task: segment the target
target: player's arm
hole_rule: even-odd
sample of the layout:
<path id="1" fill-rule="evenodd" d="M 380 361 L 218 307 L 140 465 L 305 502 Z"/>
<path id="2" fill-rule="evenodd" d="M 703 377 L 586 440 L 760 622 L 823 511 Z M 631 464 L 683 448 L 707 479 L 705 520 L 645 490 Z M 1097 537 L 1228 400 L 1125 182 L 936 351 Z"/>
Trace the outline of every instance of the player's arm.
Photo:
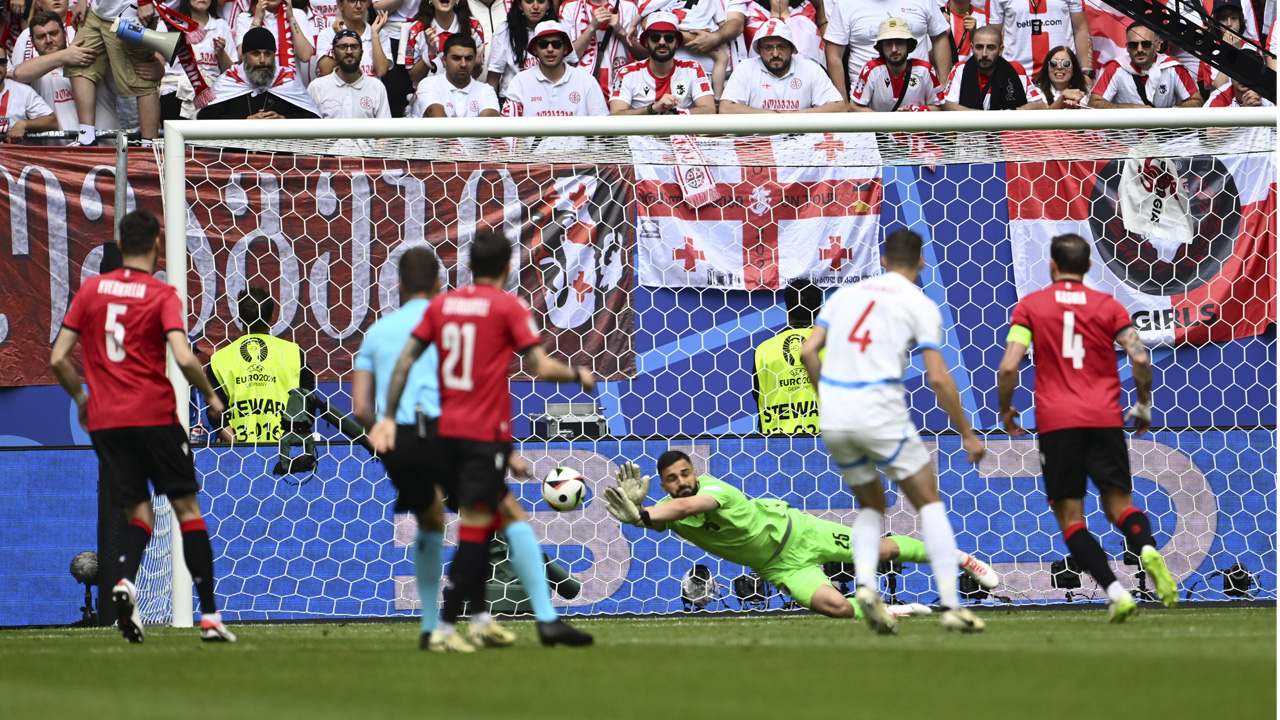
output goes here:
<path id="1" fill-rule="evenodd" d="M 376 422 L 375 381 L 372 373 L 365 370 L 357 370 L 354 374 L 352 382 L 352 414 L 368 432 Z"/>
<path id="2" fill-rule="evenodd" d="M 1151 426 L 1152 374 L 1149 354 L 1138 333 L 1134 327 L 1128 326 L 1117 334 L 1116 341 L 1124 350 L 1130 359 L 1137 397 L 1137 403 L 1127 414 L 1125 420 L 1134 419 L 1136 434 L 1142 435 Z"/>
<path id="3" fill-rule="evenodd" d="M 230 442 L 234 441 L 234 432 L 223 422 L 224 418 L 214 418 L 206 407 L 206 414 L 213 432 L 223 441 Z M 210 366 L 205 371 L 206 377 L 218 398 L 229 408 L 230 404 L 227 395 Z"/>
<path id="4" fill-rule="evenodd" d="M 177 329 L 166 332 L 166 338 L 175 361 L 190 385 L 196 387 L 205 399 L 210 419 L 219 421 L 226 408 L 224 403 L 214 390 L 204 373 L 202 365 L 191 349 L 190 343 L 185 332 Z"/>
<path id="5" fill-rule="evenodd" d="M 650 508 L 639 507 L 617 488 L 610 487 L 605 489 L 606 508 L 612 516 L 620 522 L 650 529 L 656 531 L 666 531 L 666 523 L 714 510 L 720 506 L 719 500 L 712 495 L 702 494 L 673 499 Z"/>
<path id="6" fill-rule="evenodd" d="M 1012 436 L 1026 435 L 1026 431 L 1017 424 L 1018 410 L 1012 407 L 1013 394 L 1017 386 L 1020 365 L 1030 345 L 1032 336 L 1030 329 L 1020 325 L 1014 325 L 1009 332 L 1005 353 L 998 368 L 997 379 L 999 414 L 1006 432 Z"/>
<path id="7" fill-rule="evenodd" d="M 394 449 L 395 435 L 395 416 L 411 370 L 414 364 L 429 345 L 415 335 L 410 336 L 398 358 L 388 385 L 386 400 L 387 405 L 382 419 L 377 421 L 369 432 L 369 440 L 379 454 Z"/>
<path id="8" fill-rule="evenodd" d="M 594 375 L 588 368 L 580 366 L 571 366 L 548 356 L 542 346 L 536 344 L 531 346 L 522 353 L 523 370 L 541 381 L 563 383 L 574 382 L 579 384 L 585 392 L 590 393 L 594 391 L 596 379 Z"/>
<path id="9" fill-rule="evenodd" d="M 969 463 L 978 463 L 985 453 L 984 445 L 972 428 L 964 412 L 955 382 L 948 370 L 941 352 L 933 347 L 921 348 L 921 354 L 926 370 L 928 382 L 936 397 L 939 404 L 961 436 L 963 446 L 968 455 Z"/>
<path id="10" fill-rule="evenodd" d="M 70 355 L 79 341 L 79 332 L 63 326 L 57 336 L 50 356 L 49 365 L 63 388 L 77 405 L 80 424 L 87 431 L 87 410 L 88 394 L 80 384 L 77 373 L 70 360 Z"/>
<path id="11" fill-rule="evenodd" d="M 821 357 L 821 352 L 825 346 L 826 334 L 826 328 L 819 323 L 813 327 L 802 347 L 801 359 L 812 384 L 817 387 L 820 379 L 822 362 Z"/>

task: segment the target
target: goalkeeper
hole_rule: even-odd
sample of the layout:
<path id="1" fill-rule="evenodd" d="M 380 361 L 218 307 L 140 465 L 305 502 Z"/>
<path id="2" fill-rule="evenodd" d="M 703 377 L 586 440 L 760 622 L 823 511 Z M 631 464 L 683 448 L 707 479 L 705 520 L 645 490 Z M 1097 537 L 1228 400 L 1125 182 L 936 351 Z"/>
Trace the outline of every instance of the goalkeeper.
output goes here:
<path id="1" fill-rule="evenodd" d="M 689 456 L 678 450 L 667 450 L 656 461 L 661 488 L 670 495 L 651 507 L 643 507 L 651 482 L 633 462 L 624 463 L 617 473 L 619 487 L 605 489 L 606 508 L 617 521 L 658 531 L 669 530 L 703 550 L 734 563 L 748 566 L 804 607 L 829 617 L 844 618 L 862 617 L 855 603 L 837 590 L 820 567 L 827 562 L 852 562 L 849 528 L 788 507 L 785 502 L 775 499 L 750 499 L 738 489 L 709 475 L 697 476 Z M 880 560 L 920 563 L 930 562 L 923 542 L 906 536 L 891 536 L 881 540 Z M 962 551 L 958 551 L 958 566 L 985 590 L 997 586 L 999 578 L 990 566 Z M 895 615 L 913 614 L 913 606 L 889 608 Z"/>

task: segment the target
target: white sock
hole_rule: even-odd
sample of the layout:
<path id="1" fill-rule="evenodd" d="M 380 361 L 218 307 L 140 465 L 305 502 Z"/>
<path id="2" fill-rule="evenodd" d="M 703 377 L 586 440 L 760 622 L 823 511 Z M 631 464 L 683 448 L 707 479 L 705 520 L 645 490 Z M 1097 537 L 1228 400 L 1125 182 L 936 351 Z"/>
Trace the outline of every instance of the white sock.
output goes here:
<path id="1" fill-rule="evenodd" d="M 482 628 L 488 625 L 493 621 L 490 613 L 486 611 L 482 611 L 474 614 L 470 617 L 470 623 L 472 627 L 478 628 Z"/>
<path id="2" fill-rule="evenodd" d="M 1144 554 L 1149 550 L 1154 550 L 1156 549 L 1152 546 L 1148 545 L 1144 545 L 1140 550 L 1140 554 Z"/>
<path id="3" fill-rule="evenodd" d="M 202 620 L 208 620 L 214 623 L 220 623 L 221 621 L 220 612 L 214 612 L 212 613 L 205 613 L 201 615 Z"/>
<path id="4" fill-rule="evenodd" d="M 78 139 L 77 137 L 78 142 L 84 145 L 93 145 L 96 141 L 96 129 L 94 125 L 80 124 L 79 126 Z"/>
<path id="5" fill-rule="evenodd" d="M 877 510 L 865 507 L 860 509 L 852 526 L 853 558 L 855 566 L 856 585 L 871 587 L 873 589 L 877 588 L 876 572 L 879 562 L 880 537 L 883 525 L 883 514 Z"/>
<path id="6" fill-rule="evenodd" d="M 953 531 L 944 504 L 940 501 L 918 508 L 923 528 L 924 541 L 932 569 L 941 604 L 946 608 L 953 609 L 960 607 L 957 589 L 957 548 Z"/>
<path id="7" fill-rule="evenodd" d="M 443 636 L 453 635 L 456 631 L 456 627 L 455 623 L 440 621 L 437 625 L 435 631 L 439 633 Z"/>
<path id="8" fill-rule="evenodd" d="M 1115 602 L 1123 598 L 1127 591 L 1125 589 L 1118 581 L 1114 581 L 1105 589 L 1109 600 Z"/>

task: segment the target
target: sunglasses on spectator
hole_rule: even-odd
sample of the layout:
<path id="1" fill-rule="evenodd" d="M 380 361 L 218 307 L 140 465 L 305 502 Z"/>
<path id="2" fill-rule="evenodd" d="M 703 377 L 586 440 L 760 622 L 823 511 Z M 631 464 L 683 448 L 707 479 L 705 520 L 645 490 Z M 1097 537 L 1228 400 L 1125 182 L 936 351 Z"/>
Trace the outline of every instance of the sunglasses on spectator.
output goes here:
<path id="1" fill-rule="evenodd" d="M 1154 45 L 1153 41 L 1147 40 L 1141 41 L 1128 41 L 1126 44 L 1128 50 L 1136 50 L 1140 47 L 1144 49 L 1149 49 Z"/>
<path id="2" fill-rule="evenodd" d="M 647 36 L 656 43 L 675 44 L 678 39 L 678 35 L 671 33 L 651 33 Z"/>
<path id="3" fill-rule="evenodd" d="M 564 41 L 559 39 L 540 39 L 536 41 L 536 46 L 540 49 L 551 47 L 553 49 L 560 49 L 564 46 Z"/>
<path id="4" fill-rule="evenodd" d="M 7 66 L 8 60 L 7 58 L 1 57 L 0 58 L 0 65 L 4 65 Z"/>
<path id="5" fill-rule="evenodd" d="M 354 43 L 343 43 L 334 46 L 334 50 L 341 52 L 352 52 L 361 49 L 362 45 Z"/>
<path id="6" fill-rule="evenodd" d="M 1073 64 L 1070 59 L 1050 59 L 1047 64 L 1052 68 L 1071 69 Z"/>

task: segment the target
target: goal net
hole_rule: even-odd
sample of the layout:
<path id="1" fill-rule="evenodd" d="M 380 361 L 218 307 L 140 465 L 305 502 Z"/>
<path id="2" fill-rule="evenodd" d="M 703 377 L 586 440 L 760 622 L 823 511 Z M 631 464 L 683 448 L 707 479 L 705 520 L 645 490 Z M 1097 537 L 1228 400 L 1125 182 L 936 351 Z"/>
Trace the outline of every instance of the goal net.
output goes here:
<path id="1" fill-rule="evenodd" d="M 943 309 L 945 352 L 971 423 L 986 434 L 988 457 L 970 467 L 913 358 L 904 384 L 913 416 L 931 448 L 960 546 L 994 565 L 1003 582 L 984 602 L 1036 603 L 1104 599 L 1089 577 L 1074 574 L 1042 490 L 1035 442 L 1001 433 L 994 380 L 1012 307 L 1021 296 L 1048 284 L 1048 240 L 1059 233 L 1079 233 L 1094 246 L 1089 284 L 1118 296 L 1154 353 L 1154 432 L 1129 439 L 1137 504 L 1145 508 L 1184 597 L 1195 599 L 1275 598 L 1276 134 L 1273 109 L 863 115 L 350 122 L 169 122 L 163 154 L 168 277 L 187 301 L 190 337 L 204 360 L 244 332 L 236 317 L 236 299 L 247 287 L 266 287 L 277 304 L 271 333 L 301 345 L 321 400 L 349 412 L 353 358 L 369 325 L 398 306 L 397 262 L 407 248 L 426 245 L 440 255 L 446 288 L 468 284 L 466 257 L 477 229 L 500 229 L 516 244 L 510 289 L 532 307 L 552 356 L 591 367 L 603 381 L 595 398 L 512 375 L 517 449 L 532 464 L 532 478 L 511 481 L 559 580 L 556 602 L 572 614 L 667 613 L 687 608 L 681 582 L 700 565 L 709 569 L 709 608 L 784 607 L 785 592 L 734 581 L 750 572 L 672 537 L 617 524 L 605 511 L 602 494 L 618 464 L 631 459 L 653 476 L 655 458 L 670 447 L 685 450 L 701 472 L 823 518 L 848 524 L 856 511 L 801 402 L 756 402 L 755 348 L 788 327 L 783 287 L 805 278 L 827 291 L 880 273 L 879 244 L 888 232 L 907 226 L 925 238 L 924 291 Z M 413 518 L 392 513 L 394 493 L 380 463 L 324 419 L 314 424 L 315 471 L 273 475 L 281 450 L 275 445 L 194 443 L 216 558 L 219 598 L 234 621 L 412 615 L 420 608 L 412 571 Z M 542 503 L 539 478 L 558 465 L 581 470 L 591 491 L 580 510 L 559 514 Z M 906 565 L 883 577 L 884 591 L 900 603 L 935 599 L 927 566 Z M 1119 535 L 1090 500 L 1087 518 L 1125 584 L 1140 587 Z M 496 612 L 517 612 L 526 607 L 498 548 L 489 598 Z M 168 598 L 173 557 L 158 545 L 147 558 L 143 594 Z M 919 537 L 918 516 L 891 488 L 888 531 Z M 189 583 L 179 581 L 173 607 L 144 607 L 152 621 L 190 622 Z M 1035 425 L 1029 369 L 1014 400 L 1029 428 Z M 203 407 L 179 380 L 179 398 L 192 397 L 190 423 L 205 424 Z M 800 434 L 760 433 L 799 417 Z"/>

